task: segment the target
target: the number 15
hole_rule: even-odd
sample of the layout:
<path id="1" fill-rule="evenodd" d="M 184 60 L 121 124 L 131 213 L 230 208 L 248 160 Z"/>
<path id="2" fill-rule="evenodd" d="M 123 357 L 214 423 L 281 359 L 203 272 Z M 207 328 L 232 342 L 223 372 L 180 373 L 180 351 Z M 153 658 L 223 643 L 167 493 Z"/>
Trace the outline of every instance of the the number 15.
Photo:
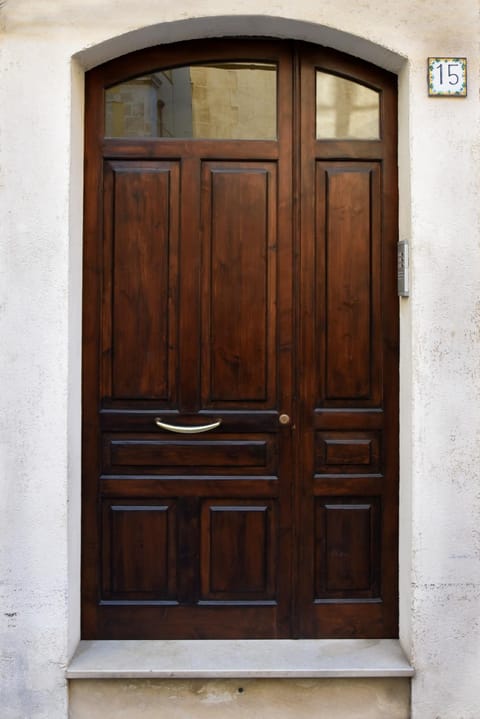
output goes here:
<path id="1" fill-rule="evenodd" d="M 459 68 L 461 64 L 457 63 L 448 63 L 446 67 L 447 67 L 447 76 L 449 85 L 457 85 L 460 81 L 460 76 L 457 72 L 453 72 L 454 68 Z M 438 67 L 440 83 L 443 84 L 444 82 L 444 66 L 441 62 Z"/>
<path id="2" fill-rule="evenodd" d="M 430 57 L 428 60 L 428 95 L 433 96 L 456 97 L 466 97 L 467 93 L 467 59 L 459 57 Z"/>

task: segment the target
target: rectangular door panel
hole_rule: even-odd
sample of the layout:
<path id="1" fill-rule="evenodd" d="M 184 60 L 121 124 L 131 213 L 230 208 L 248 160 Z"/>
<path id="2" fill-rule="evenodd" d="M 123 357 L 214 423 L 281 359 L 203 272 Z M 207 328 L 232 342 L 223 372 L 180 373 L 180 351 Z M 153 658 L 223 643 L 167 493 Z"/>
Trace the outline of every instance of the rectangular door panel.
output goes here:
<path id="1" fill-rule="evenodd" d="M 173 394 L 176 331 L 172 300 L 176 297 L 176 269 L 178 245 L 179 170 L 177 162 L 107 162 L 105 168 L 105 244 L 103 312 L 104 352 L 104 396 L 115 399 L 154 399 L 169 403 Z"/>
<path id="2" fill-rule="evenodd" d="M 173 601 L 176 596 L 177 559 L 176 554 L 176 514 L 175 503 L 171 500 L 154 501 L 124 500 L 110 500 L 103 501 L 103 600 L 142 601 Z"/>
<path id="3" fill-rule="evenodd" d="M 338 599 L 358 600 L 377 597 L 379 593 L 379 512 L 378 501 L 363 497 L 357 499 L 317 498 L 315 512 L 315 586 L 316 602 Z"/>
<path id="4" fill-rule="evenodd" d="M 376 406 L 381 403 L 380 344 L 381 340 L 380 301 L 381 253 L 380 249 L 381 221 L 379 200 L 380 182 L 380 171 L 378 163 L 318 162 L 316 170 L 316 248 L 318 273 L 316 307 L 319 348 L 317 369 L 319 385 L 318 406 Z"/>
<path id="5" fill-rule="evenodd" d="M 171 435 L 167 438 L 144 434 L 140 438 L 133 435 L 107 435 L 104 439 L 104 473 L 140 472 L 144 471 L 156 474 L 191 474 L 200 475 L 232 473 L 236 474 L 273 475 L 277 470 L 277 438 L 267 435 L 243 436 L 223 434 L 214 438 L 183 439 L 178 435 Z"/>
<path id="6" fill-rule="evenodd" d="M 204 163 L 202 174 L 203 277 L 202 366 L 202 407 L 244 407 L 248 404 L 258 408 L 275 406 L 276 362 L 275 358 L 276 318 L 275 308 L 276 288 L 276 165 L 272 163 Z"/>
<path id="7" fill-rule="evenodd" d="M 208 500 L 203 503 L 201 523 L 201 601 L 242 602 L 246 603 L 272 601 L 275 597 L 276 556 L 275 558 L 276 515 L 275 506 L 272 500 L 241 502 L 237 500 Z"/>
<path id="8" fill-rule="evenodd" d="M 315 436 L 315 472 L 321 474 L 365 474 L 378 473 L 380 468 L 380 432 L 359 432 L 331 431 L 329 432 L 317 432 Z"/>

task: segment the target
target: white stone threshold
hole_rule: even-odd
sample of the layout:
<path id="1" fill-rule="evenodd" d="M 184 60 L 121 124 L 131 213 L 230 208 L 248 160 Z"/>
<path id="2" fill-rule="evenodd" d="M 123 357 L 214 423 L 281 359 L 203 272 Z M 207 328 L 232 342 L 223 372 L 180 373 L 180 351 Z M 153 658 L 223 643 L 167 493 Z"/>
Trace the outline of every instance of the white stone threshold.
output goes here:
<path id="1" fill-rule="evenodd" d="M 410 677 L 415 673 L 404 654 L 398 640 L 372 640 L 189 640 L 81 641 L 67 669 L 67 679 L 190 678 L 321 678 Z"/>

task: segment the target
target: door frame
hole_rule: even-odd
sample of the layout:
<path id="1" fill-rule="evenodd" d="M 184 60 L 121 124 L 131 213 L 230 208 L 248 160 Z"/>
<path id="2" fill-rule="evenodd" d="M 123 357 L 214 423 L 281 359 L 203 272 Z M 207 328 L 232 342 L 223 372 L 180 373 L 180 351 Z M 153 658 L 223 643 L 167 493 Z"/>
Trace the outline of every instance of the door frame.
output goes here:
<path id="1" fill-rule="evenodd" d="M 88 336 L 89 328 L 87 325 L 85 328 L 85 335 Z M 391 187 L 390 192 L 392 189 Z M 100 108 L 97 109 L 100 110 Z M 126 57 L 125 60 L 126 62 Z M 117 63 L 119 62 L 118 60 Z M 207 53 L 208 55 L 208 52 Z"/>

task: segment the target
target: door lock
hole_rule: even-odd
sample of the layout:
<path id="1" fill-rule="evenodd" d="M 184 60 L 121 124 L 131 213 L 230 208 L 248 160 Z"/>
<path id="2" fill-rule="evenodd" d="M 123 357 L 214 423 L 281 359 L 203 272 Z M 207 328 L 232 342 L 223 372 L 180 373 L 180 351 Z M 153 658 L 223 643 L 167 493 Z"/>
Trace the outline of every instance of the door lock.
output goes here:
<path id="1" fill-rule="evenodd" d="M 279 418 L 279 422 L 280 424 L 285 426 L 291 423 L 290 416 L 287 414 L 280 414 Z"/>

